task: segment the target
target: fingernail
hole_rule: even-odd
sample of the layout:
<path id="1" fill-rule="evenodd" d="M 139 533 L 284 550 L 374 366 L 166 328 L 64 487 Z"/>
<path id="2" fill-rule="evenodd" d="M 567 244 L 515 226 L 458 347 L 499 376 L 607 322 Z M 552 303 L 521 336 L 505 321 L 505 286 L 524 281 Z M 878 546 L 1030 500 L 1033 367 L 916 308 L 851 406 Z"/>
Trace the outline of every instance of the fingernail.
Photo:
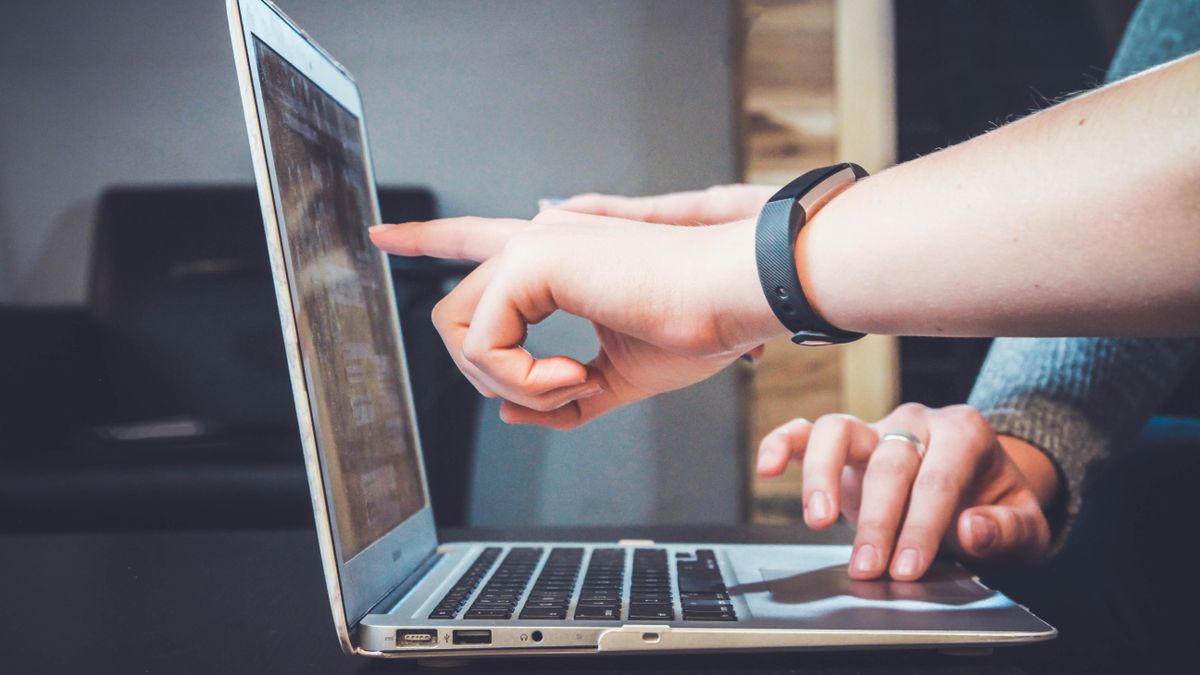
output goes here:
<path id="1" fill-rule="evenodd" d="M 828 517 L 830 509 L 830 504 L 828 499 L 822 491 L 815 491 L 810 494 L 808 504 L 808 511 L 811 521 L 823 521 Z"/>
<path id="2" fill-rule="evenodd" d="M 369 232 L 373 233 L 377 233 L 381 232 L 386 231 L 393 228 L 395 224 L 377 224 L 369 227 Z"/>
<path id="3" fill-rule="evenodd" d="M 879 556 L 875 547 L 870 544 L 863 544 L 857 551 L 854 556 L 852 567 L 854 571 L 862 573 L 867 573 L 875 571 L 879 564 Z"/>
<path id="4" fill-rule="evenodd" d="M 976 515 L 971 517 L 969 525 L 975 545 L 982 550 L 991 547 L 995 540 L 997 535 L 995 523 L 990 519 L 983 516 Z"/>
<path id="5" fill-rule="evenodd" d="M 908 577 L 915 575 L 917 571 L 920 560 L 920 554 L 915 548 L 906 548 L 901 551 L 896 561 L 895 570 L 897 576 Z"/>

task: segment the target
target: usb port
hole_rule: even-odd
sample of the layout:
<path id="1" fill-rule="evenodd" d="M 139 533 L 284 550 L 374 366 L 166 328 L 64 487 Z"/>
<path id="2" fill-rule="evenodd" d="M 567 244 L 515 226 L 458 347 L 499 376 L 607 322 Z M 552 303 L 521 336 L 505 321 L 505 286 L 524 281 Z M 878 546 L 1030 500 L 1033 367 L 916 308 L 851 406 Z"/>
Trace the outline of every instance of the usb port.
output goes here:
<path id="1" fill-rule="evenodd" d="M 453 630 L 453 644 L 491 644 L 492 639 L 491 634 L 491 630 L 471 629 L 465 630 Z"/>
<path id="2" fill-rule="evenodd" d="M 401 629 L 396 632 L 395 641 L 396 647 L 425 647 L 436 646 L 437 642 L 437 631 L 430 629 Z"/>

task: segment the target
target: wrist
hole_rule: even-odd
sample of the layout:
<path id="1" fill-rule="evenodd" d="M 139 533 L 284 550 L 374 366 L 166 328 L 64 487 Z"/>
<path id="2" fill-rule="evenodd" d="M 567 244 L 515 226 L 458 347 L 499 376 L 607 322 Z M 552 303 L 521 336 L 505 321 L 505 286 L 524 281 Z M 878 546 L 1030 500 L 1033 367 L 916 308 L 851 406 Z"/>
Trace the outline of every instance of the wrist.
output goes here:
<path id="1" fill-rule="evenodd" d="M 848 221 L 846 217 L 848 203 L 854 201 L 861 182 L 846 186 L 831 196 L 808 218 L 807 223 L 798 234 L 793 251 L 798 277 L 810 307 L 821 318 L 840 329 L 864 332 L 859 321 L 845 295 L 839 293 L 838 283 L 856 275 L 857 255 L 848 255 L 843 245 Z"/>
<path id="2" fill-rule="evenodd" d="M 1039 448 L 1021 439 L 1012 436 L 998 435 L 997 440 L 1010 459 L 1024 475 L 1043 510 L 1047 509 L 1053 502 L 1058 493 L 1060 480 L 1056 466 L 1049 456 Z"/>
<path id="3" fill-rule="evenodd" d="M 731 223 L 703 228 L 709 239 L 707 247 L 712 262 L 707 267 L 712 282 L 709 295 L 713 302 L 711 314 L 716 320 L 724 342 L 730 350 L 744 351 L 764 343 L 773 338 L 790 334 L 774 314 L 763 293 L 758 277 L 755 243 L 756 217 Z"/>

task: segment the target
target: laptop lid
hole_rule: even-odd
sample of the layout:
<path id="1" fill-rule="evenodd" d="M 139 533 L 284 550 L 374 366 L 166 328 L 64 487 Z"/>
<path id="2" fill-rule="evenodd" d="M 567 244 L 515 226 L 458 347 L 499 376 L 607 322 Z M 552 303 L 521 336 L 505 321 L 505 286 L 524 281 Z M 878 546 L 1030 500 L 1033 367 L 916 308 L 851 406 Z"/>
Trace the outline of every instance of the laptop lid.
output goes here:
<path id="1" fill-rule="evenodd" d="M 359 90 L 348 72 L 267 0 L 228 0 L 228 15 L 296 409 L 331 608 L 344 648 L 353 649 L 348 632 L 368 610 L 421 565 L 437 545 L 390 272 L 385 256 L 370 243 L 366 229 L 380 218 Z"/>

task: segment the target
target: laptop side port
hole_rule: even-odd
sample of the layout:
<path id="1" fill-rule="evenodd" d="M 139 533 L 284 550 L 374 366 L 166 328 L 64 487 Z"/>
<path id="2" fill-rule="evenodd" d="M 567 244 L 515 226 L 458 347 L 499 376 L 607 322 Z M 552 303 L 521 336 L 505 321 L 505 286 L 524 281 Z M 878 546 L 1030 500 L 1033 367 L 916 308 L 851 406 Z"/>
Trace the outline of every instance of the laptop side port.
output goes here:
<path id="1" fill-rule="evenodd" d="M 454 644 L 475 644 L 482 645 L 491 644 L 492 638 L 491 630 L 477 629 L 467 629 L 463 630 L 454 630 L 452 640 Z"/>
<path id="2" fill-rule="evenodd" d="M 437 631 L 430 629 L 400 629 L 396 631 L 395 644 L 396 648 L 427 647 L 435 647 L 438 642 L 438 635 Z"/>

